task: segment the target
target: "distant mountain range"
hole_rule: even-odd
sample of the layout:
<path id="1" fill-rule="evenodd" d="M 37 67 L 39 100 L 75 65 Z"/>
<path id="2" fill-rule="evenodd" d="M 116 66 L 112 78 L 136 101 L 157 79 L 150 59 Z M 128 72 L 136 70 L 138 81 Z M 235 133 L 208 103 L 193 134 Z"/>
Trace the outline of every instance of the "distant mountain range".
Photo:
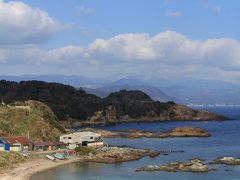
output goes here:
<path id="1" fill-rule="evenodd" d="M 161 101 L 165 102 L 166 101 L 173 100 L 176 102 L 189 105 L 210 105 L 208 104 L 217 105 L 240 105 L 240 86 L 239 84 L 222 81 L 213 80 L 193 79 L 180 79 L 172 78 L 172 79 L 153 77 L 128 77 L 120 78 L 122 77 L 113 78 L 115 77 L 99 78 L 90 78 L 82 76 L 51 75 L 24 75 L 22 76 L 0 76 L 0 79 L 11 80 L 9 81 L 34 80 L 40 80 L 48 82 L 55 82 L 73 86 L 77 88 L 81 88 L 88 92 L 96 95 L 102 97 L 106 97 L 111 93 L 122 89 L 131 90 L 140 90 L 144 92 L 149 95 L 152 99 Z"/>

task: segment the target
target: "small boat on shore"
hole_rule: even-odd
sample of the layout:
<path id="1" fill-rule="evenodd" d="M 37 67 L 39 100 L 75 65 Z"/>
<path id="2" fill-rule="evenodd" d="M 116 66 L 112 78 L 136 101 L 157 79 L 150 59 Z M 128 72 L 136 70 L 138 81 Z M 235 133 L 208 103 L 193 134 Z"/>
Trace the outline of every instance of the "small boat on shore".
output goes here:
<path id="1" fill-rule="evenodd" d="M 55 157 L 54 157 L 50 155 L 46 155 L 45 157 L 50 160 L 55 160 Z"/>
<path id="2" fill-rule="evenodd" d="M 64 155 L 59 153 L 55 153 L 54 156 L 56 159 L 63 160 L 65 159 L 65 156 Z"/>

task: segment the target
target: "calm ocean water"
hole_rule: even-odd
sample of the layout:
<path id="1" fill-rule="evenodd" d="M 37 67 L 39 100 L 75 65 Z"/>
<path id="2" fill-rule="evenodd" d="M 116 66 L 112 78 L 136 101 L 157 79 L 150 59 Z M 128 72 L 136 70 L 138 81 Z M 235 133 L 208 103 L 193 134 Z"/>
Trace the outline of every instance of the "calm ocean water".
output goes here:
<path id="1" fill-rule="evenodd" d="M 124 163 L 112 164 L 88 163 L 76 163 L 63 166 L 34 175 L 30 180 L 76 180 L 80 179 L 95 180 L 116 180 L 131 179 L 135 180 L 143 179 L 174 180 L 172 179 L 185 180 L 240 180 L 240 166 L 229 166 L 219 165 L 213 166 L 219 170 L 207 173 L 200 173 L 180 172 L 176 173 L 168 172 L 135 172 L 135 169 L 139 167 L 152 164 L 163 164 L 174 161 L 183 160 L 188 160 L 192 158 L 199 158 L 204 159 L 208 162 L 219 156 L 231 156 L 240 157 L 240 108 L 227 108 L 219 107 L 217 108 L 201 108 L 222 114 L 232 119 L 230 120 L 219 122 L 173 122 L 151 123 L 133 123 L 121 124 L 114 126 L 103 127 L 103 129 L 111 130 L 122 129 L 138 129 L 156 131 L 162 131 L 181 126 L 197 126 L 205 129 L 211 133 L 213 137 L 207 138 L 177 138 L 155 139 L 142 138 L 138 139 L 124 139 L 120 138 L 114 139 L 105 139 L 106 142 L 113 145 L 125 145 L 143 148 L 149 148 L 159 150 L 184 150 L 184 153 L 173 153 L 166 156 L 162 155 L 156 158 L 149 158 L 147 157 L 137 161 L 133 161 Z"/>

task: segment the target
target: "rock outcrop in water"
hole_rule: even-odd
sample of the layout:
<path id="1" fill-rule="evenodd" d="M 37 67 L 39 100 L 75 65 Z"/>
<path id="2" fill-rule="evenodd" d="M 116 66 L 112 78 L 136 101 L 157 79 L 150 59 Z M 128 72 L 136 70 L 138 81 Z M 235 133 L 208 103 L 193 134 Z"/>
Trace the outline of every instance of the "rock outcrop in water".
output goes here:
<path id="1" fill-rule="evenodd" d="M 214 169 L 209 168 L 207 165 L 203 164 L 204 163 L 200 160 L 198 159 L 194 159 L 186 162 L 173 162 L 166 165 L 150 165 L 139 168 L 135 171 L 160 171 L 177 172 L 181 171 L 188 172 L 208 172 L 214 170 Z"/>
<path id="2" fill-rule="evenodd" d="M 195 110 L 185 106 L 176 104 L 173 102 L 161 102 L 152 100 L 148 95 L 140 91 L 130 91 L 122 90 L 118 92 L 112 93 L 106 98 L 101 98 L 94 95 L 88 94 L 84 91 L 80 89 L 76 89 L 73 87 L 56 83 L 50 83 L 39 81 L 23 81 L 19 83 L 6 81 L 0 81 L 0 95 L 2 100 L 6 103 L 12 103 L 16 101 L 36 100 L 44 103 L 50 107 L 61 121 L 66 127 L 78 127 L 86 125 L 104 125 L 113 123 L 130 122 L 149 122 L 179 120 L 194 120 L 198 121 L 203 120 L 221 120 L 225 119 L 223 116 L 205 111 Z"/>
<path id="3" fill-rule="evenodd" d="M 98 150 L 96 155 L 88 156 L 84 157 L 85 160 L 89 162 L 109 163 L 116 163 L 128 161 L 137 160 L 142 158 L 146 156 L 153 157 L 155 157 L 159 155 L 160 153 L 157 151 L 146 149 L 125 148 L 116 147 L 103 147 Z"/>
<path id="4" fill-rule="evenodd" d="M 169 131 L 167 131 L 161 134 L 164 136 L 169 137 L 209 137 L 211 136 L 210 133 L 209 133 L 203 129 L 198 127 L 194 127 L 186 126 L 184 127 L 178 127 Z"/>
<path id="5" fill-rule="evenodd" d="M 110 138 L 160 138 L 179 137 L 208 137 L 212 136 L 208 132 L 201 128 L 195 127 L 190 127 L 186 126 L 188 127 L 178 127 L 174 129 L 168 131 L 162 132 L 153 131 L 135 130 L 119 130 L 111 131 L 103 130 L 99 129 L 89 128 L 82 129 L 82 131 L 89 131 L 101 134 L 103 136 L 101 137 Z"/>
<path id="6" fill-rule="evenodd" d="M 216 159 L 209 164 L 218 164 L 233 165 L 240 165 L 240 158 L 228 157 L 220 157 Z"/>

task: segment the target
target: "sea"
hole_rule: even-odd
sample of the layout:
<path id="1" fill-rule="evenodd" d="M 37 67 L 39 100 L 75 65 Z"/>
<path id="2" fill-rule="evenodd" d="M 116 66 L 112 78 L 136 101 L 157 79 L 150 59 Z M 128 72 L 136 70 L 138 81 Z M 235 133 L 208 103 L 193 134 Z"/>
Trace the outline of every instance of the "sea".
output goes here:
<path id="1" fill-rule="evenodd" d="M 200 127 L 210 132 L 212 136 L 208 138 L 166 138 L 162 139 L 154 138 L 148 138 L 130 139 L 124 138 L 104 139 L 108 144 L 115 145 L 125 145 L 140 148 L 147 148 L 159 150 L 185 151 L 183 152 L 177 152 L 159 156 L 154 158 L 146 157 L 139 160 L 121 163 L 112 164 L 90 163 L 74 163 L 62 166 L 32 175 L 31 180 L 101 180 L 124 180 L 128 179 L 137 180 L 205 180 L 240 180 L 240 165 L 233 166 L 223 165 L 214 165 L 210 166 L 217 170 L 206 173 L 176 172 L 136 172 L 135 170 L 140 167 L 148 165 L 162 165 L 170 162 L 181 161 L 186 161 L 190 159 L 197 158 L 203 159 L 206 164 L 218 157 L 227 156 L 240 157 L 240 107 L 200 107 L 203 109 L 224 115 L 229 118 L 229 120 L 223 121 L 193 122 L 195 121 L 183 122 L 169 122 L 147 123 L 127 123 L 103 127 L 100 128 L 108 130 L 129 129 L 136 129 L 154 131 L 163 131 L 182 126 L 195 126 Z"/>

